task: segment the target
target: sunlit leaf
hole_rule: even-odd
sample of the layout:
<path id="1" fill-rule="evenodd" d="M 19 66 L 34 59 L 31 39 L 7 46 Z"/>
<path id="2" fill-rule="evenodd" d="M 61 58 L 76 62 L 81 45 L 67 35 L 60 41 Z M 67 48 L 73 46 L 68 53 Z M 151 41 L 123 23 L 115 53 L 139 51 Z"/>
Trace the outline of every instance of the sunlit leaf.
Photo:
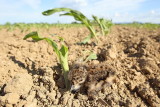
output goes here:
<path id="1" fill-rule="evenodd" d="M 42 14 L 47 16 L 50 15 L 51 15 L 57 12 L 67 12 L 59 15 L 62 16 L 71 16 L 77 21 L 79 21 L 86 26 L 91 33 L 91 38 L 89 37 L 86 39 L 85 40 L 83 43 L 87 43 L 89 40 L 87 39 L 90 39 L 94 37 L 95 37 L 96 40 L 98 40 L 97 37 L 96 32 L 93 26 L 90 21 L 85 15 L 80 12 L 79 11 L 68 8 L 56 8 L 52 9 L 42 12 Z"/>
<path id="2" fill-rule="evenodd" d="M 90 53 L 90 55 L 86 58 L 85 62 L 88 62 L 86 61 L 97 59 L 97 55 L 94 53 Z"/>
<path id="3" fill-rule="evenodd" d="M 90 38 L 91 40 L 91 35 L 90 35 L 84 39 L 81 43 L 82 44 L 87 44 L 85 43 L 89 42 Z"/>

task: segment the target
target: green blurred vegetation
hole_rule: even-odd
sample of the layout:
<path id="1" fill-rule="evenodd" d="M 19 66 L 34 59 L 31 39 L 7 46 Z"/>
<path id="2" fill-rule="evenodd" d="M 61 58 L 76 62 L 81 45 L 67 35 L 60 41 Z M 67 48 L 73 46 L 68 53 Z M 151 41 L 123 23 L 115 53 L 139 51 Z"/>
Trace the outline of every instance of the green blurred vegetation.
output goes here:
<path id="1" fill-rule="evenodd" d="M 71 24 L 67 24 L 55 23 L 51 24 L 47 23 L 16 23 L 12 24 L 8 22 L 7 23 L 2 25 L 1 23 L 0 27 L 0 31 L 2 29 L 7 29 L 7 31 L 12 31 L 16 29 L 20 29 L 22 32 L 25 31 L 29 31 L 33 28 L 38 29 L 45 29 L 47 30 L 52 27 L 58 27 L 63 29 L 73 27 L 84 27 L 84 25 L 76 22 L 72 22 Z M 141 28 L 154 29 L 160 28 L 160 24 L 146 23 L 142 23 L 135 22 L 131 23 L 126 23 L 116 24 L 114 25 L 119 25 L 133 27 Z"/>
<path id="2" fill-rule="evenodd" d="M 22 31 L 29 31 L 33 28 L 38 29 L 46 29 L 47 30 L 52 27 L 58 27 L 64 29 L 62 28 L 66 29 L 64 28 L 75 27 L 82 27 L 85 25 L 78 23 L 65 24 L 57 23 L 53 24 L 45 23 L 26 23 L 28 24 L 24 23 L 16 23 L 12 24 L 8 22 L 6 24 L 0 25 L 0 30 L 3 29 L 7 29 L 7 31 L 12 31 L 16 29 L 20 29 Z"/>
<path id="3" fill-rule="evenodd" d="M 118 24 L 116 25 L 121 25 L 133 27 L 141 28 L 154 29 L 160 28 L 160 24 L 148 23 L 144 23 L 135 22 L 131 23 L 126 23 Z"/>

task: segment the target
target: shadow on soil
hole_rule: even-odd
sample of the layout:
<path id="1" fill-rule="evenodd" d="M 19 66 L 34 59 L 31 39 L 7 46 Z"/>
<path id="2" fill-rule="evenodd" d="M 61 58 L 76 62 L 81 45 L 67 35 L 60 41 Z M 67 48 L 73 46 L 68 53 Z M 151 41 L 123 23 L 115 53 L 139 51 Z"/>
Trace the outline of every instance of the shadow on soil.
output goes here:
<path id="1" fill-rule="evenodd" d="M 61 67 L 59 63 L 57 63 L 57 66 L 55 66 L 51 67 L 52 70 L 56 72 L 56 74 L 54 74 L 53 78 L 56 84 L 57 87 L 58 85 L 58 89 L 61 94 L 62 94 L 68 90 L 65 90 L 65 86 L 64 81 L 61 70 Z M 42 76 L 46 75 L 44 74 L 44 70 L 40 68 L 36 69 L 35 66 L 35 62 L 31 61 L 32 62 L 31 69 L 29 66 L 25 66 L 25 62 L 20 62 L 22 61 L 17 60 L 15 56 L 10 56 L 9 59 L 10 59 L 16 64 L 18 64 L 18 66 L 27 70 L 29 74 L 30 73 L 33 75 L 37 75 Z M 0 95 L 2 91 L 3 93 L 3 86 L 0 91 Z M 37 82 L 42 82 L 39 78 L 39 81 Z"/>
<path id="2" fill-rule="evenodd" d="M 27 70 L 29 74 L 30 72 L 32 75 L 36 74 L 35 64 L 32 60 L 32 66 L 30 70 L 29 66 L 24 66 L 26 65 L 22 62 L 16 59 L 15 56 L 10 56 L 9 59 L 10 59 L 16 64 L 18 64 L 18 66 L 23 68 Z M 32 70 L 31 71 L 31 69 L 32 69 Z"/>

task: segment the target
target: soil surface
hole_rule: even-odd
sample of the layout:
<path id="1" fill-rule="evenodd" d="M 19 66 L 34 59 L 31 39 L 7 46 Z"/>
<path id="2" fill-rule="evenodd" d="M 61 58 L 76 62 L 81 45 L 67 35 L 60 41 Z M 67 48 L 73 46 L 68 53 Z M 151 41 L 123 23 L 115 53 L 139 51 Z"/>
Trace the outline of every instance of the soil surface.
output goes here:
<path id="1" fill-rule="evenodd" d="M 44 41 L 34 42 L 30 39 L 26 40 L 23 40 L 23 37 L 31 31 L 22 31 L 18 29 L 11 31 L 7 31 L 7 29 L 1 29 L 0 32 L 0 97 L 0 107 L 69 107 L 118 107 L 122 106 L 129 107 L 160 107 L 160 29 L 153 29 L 137 28 L 117 25 L 112 28 L 110 34 L 106 37 L 100 36 L 100 42 L 97 44 L 91 42 L 85 45 L 81 45 L 77 44 L 79 42 L 90 33 L 86 28 L 80 27 L 61 28 L 53 27 L 49 29 L 32 29 L 33 31 L 36 30 L 42 35 L 53 38 L 54 40 L 55 36 L 50 36 L 50 34 L 55 34 L 64 37 L 65 41 L 69 48 L 69 64 L 71 68 L 76 61 L 80 59 L 85 56 L 85 52 L 90 51 L 97 53 L 99 59 L 87 62 L 88 65 L 99 65 L 103 64 L 104 66 L 108 64 L 114 68 L 116 73 L 114 82 L 108 86 L 104 87 L 104 89 L 98 91 L 96 96 L 92 99 L 89 98 L 87 91 L 79 92 L 74 94 L 69 91 L 64 91 L 64 84 L 63 79 L 61 75 L 61 68 L 57 62 L 56 56 L 51 47 Z M 94 71 L 96 71 L 96 66 L 95 66 Z M 59 41 L 56 38 L 55 41 Z M 98 66 L 97 70 L 99 70 Z"/>

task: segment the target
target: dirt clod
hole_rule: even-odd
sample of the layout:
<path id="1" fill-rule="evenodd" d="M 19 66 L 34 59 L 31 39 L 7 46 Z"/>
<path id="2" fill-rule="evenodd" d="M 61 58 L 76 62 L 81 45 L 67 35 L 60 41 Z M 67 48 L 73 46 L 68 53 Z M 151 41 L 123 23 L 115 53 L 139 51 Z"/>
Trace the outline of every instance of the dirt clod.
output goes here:
<path id="1" fill-rule="evenodd" d="M 18 100 L 19 102 L 19 98 L 20 96 L 16 93 L 9 93 L 4 96 L 1 96 L 0 98 L 0 102 L 3 104 L 17 104 Z"/>
<path id="2" fill-rule="evenodd" d="M 18 74 L 8 83 L 4 89 L 4 92 L 7 93 L 17 93 L 19 95 L 23 95 L 28 94 L 28 93 L 33 85 L 33 83 L 32 76 L 31 76 L 28 74 L 26 73 L 22 73 L 24 74 Z"/>

